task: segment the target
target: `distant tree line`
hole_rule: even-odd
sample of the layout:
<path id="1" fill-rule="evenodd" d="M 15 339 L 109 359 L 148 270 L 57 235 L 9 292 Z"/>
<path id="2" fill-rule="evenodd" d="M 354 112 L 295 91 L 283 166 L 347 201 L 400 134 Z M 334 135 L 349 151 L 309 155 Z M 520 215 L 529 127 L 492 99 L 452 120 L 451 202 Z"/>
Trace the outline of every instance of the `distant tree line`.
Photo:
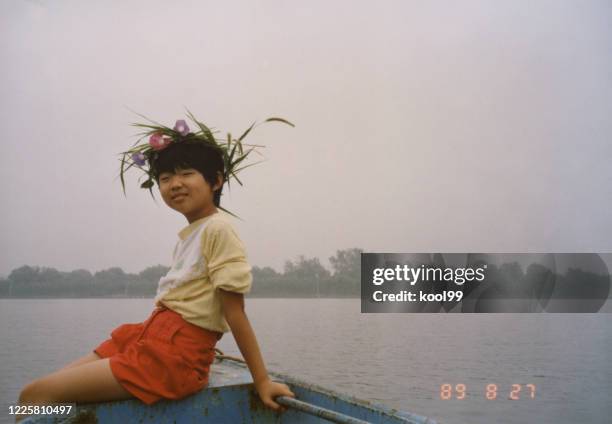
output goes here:
<path id="1" fill-rule="evenodd" d="M 0 298 L 35 298 L 39 297 L 62 298 L 115 297 L 153 297 L 156 292 L 159 279 L 168 272 L 169 267 L 161 265 L 149 267 L 137 274 L 127 273 L 117 266 L 93 273 L 84 269 L 62 272 L 52 268 L 25 265 L 12 271 L 7 278 L 0 278 Z M 253 285 L 250 297 L 360 297 L 360 255 L 363 250 L 356 248 L 343 250 L 338 250 L 335 256 L 329 258 L 332 270 L 324 268 L 318 258 L 307 258 L 300 256 L 294 261 L 286 260 L 282 274 L 269 267 L 252 266 Z"/>

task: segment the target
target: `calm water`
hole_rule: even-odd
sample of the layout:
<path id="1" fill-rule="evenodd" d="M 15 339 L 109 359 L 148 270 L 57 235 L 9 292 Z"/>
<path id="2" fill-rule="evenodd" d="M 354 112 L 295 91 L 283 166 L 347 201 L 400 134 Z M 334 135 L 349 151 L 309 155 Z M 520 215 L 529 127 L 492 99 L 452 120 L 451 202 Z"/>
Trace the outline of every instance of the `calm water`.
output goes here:
<path id="1" fill-rule="evenodd" d="M 302 379 L 358 397 L 380 402 L 388 406 L 429 416 L 443 423 L 608 423 L 612 414 L 612 368 L 609 363 L 609 354 L 612 350 L 612 314 L 361 314 L 359 300 L 318 299 L 247 299 L 247 312 L 254 327 L 269 369 L 291 374 Z M 50 372 L 87 353 L 109 336 L 111 330 L 122 323 L 143 321 L 152 311 L 152 299 L 54 300 L 0 300 L 1 344 L 0 355 L 0 400 L 2 407 L 0 422 L 10 422 L 6 405 L 15 401 L 22 386 L 30 380 Z M 440 386 L 445 383 L 464 384 L 467 390 L 464 400 L 440 400 Z M 232 336 L 228 332 L 218 346 L 227 353 L 240 355 Z M 485 393 L 486 384 L 497 384 L 498 399 L 486 400 Z M 518 401 L 508 399 L 512 384 L 524 385 Z M 530 399 L 526 391 L 526 384 L 536 385 L 535 399 Z"/>

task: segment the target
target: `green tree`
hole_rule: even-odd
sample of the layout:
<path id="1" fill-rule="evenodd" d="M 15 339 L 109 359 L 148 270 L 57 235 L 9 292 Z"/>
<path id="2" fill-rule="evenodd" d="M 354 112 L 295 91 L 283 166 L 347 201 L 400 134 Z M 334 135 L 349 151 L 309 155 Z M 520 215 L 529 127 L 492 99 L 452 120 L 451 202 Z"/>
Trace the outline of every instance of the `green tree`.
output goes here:
<path id="1" fill-rule="evenodd" d="M 359 248 L 350 248 L 352 249 L 337 250 L 336 255 L 329 258 L 330 263 L 334 271 L 333 276 L 331 277 L 328 296 L 353 297 L 360 295 L 361 273 L 361 254 L 363 250 Z"/>
<path id="2" fill-rule="evenodd" d="M 94 274 L 93 295 L 96 296 L 120 296 L 125 294 L 129 277 L 120 267 L 113 267 L 106 270 L 99 271 Z"/>
<path id="3" fill-rule="evenodd" d="M 301 254 L 295 262 L 289 260 L 285 261 L 283 279 L 290 292 L 298 296 L 302 296 L 317 297 L 327 292 L 328 288 L 326 286 L 329 281 L 330 272 L 321 265 L 318 258 L 306 258 Z"/>
<path id="4" fill-rule="evenodd" d="M 150 266 L 142 271 L 137 275 L 142 279 L 150 282 L 154 282 L 157 285 L 160 279 L 167 274 L 170 269 L 169 267 L 161 265 L 157 265 L 155 266 Z"/>
<path id="5" fill-rule="evenodd" d="M 336 255 L 329 258 L 330 263 L 335 274 L 341 274 L 353 276 L 359 276 L 361 271 L 361 254 L 363 250 L 359 248 L 350 248 L 352 249 L 337 250 Z"/>

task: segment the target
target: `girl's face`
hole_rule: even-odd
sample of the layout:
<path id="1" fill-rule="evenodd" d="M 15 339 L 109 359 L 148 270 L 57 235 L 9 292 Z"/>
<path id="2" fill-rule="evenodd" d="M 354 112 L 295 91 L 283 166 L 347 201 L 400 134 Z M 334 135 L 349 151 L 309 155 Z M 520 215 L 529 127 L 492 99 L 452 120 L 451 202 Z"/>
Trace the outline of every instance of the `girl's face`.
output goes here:
<path id="1" fill-rule="evenodd" d="M 214 213 L 217 211 L 213 201 L 213 191 L 221 187 L 222 181 L 220 175 L 216 185 L 213 187 L 206 181 L 200 172 L 192 168 L 186 169 L 178 169 L 173 172 L 165 172 L 159 175 L 159 189 L 164 202 L 171 208 L 183 214 L 187 219 L 189 223 Z"/>

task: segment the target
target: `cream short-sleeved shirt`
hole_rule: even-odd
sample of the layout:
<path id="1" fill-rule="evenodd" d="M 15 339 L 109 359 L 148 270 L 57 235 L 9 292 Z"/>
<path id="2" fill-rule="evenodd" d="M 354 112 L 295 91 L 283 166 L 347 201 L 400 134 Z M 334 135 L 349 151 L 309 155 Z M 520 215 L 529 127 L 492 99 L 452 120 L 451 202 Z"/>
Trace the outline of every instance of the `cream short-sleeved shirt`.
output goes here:
<path id="1" fill-rule="evenodd" d="M 179 240 L 174 250 L 172 267 L 166 275 L 160 279 L 155 300 L 156 306 L 162 304 L 178 313 L 187 321 L 203 328 L 220 332 L 228 332 L 230 329 L 224 317 L 219 294 L 217 289 L 241 293 L 249 293 L 252 283 L 251 267 L 247 261 L 246 249 L 237 234 L 230 219 L 230 215 L 219 209 L 216 213 L 195 221 L 178 232 Z"/>

